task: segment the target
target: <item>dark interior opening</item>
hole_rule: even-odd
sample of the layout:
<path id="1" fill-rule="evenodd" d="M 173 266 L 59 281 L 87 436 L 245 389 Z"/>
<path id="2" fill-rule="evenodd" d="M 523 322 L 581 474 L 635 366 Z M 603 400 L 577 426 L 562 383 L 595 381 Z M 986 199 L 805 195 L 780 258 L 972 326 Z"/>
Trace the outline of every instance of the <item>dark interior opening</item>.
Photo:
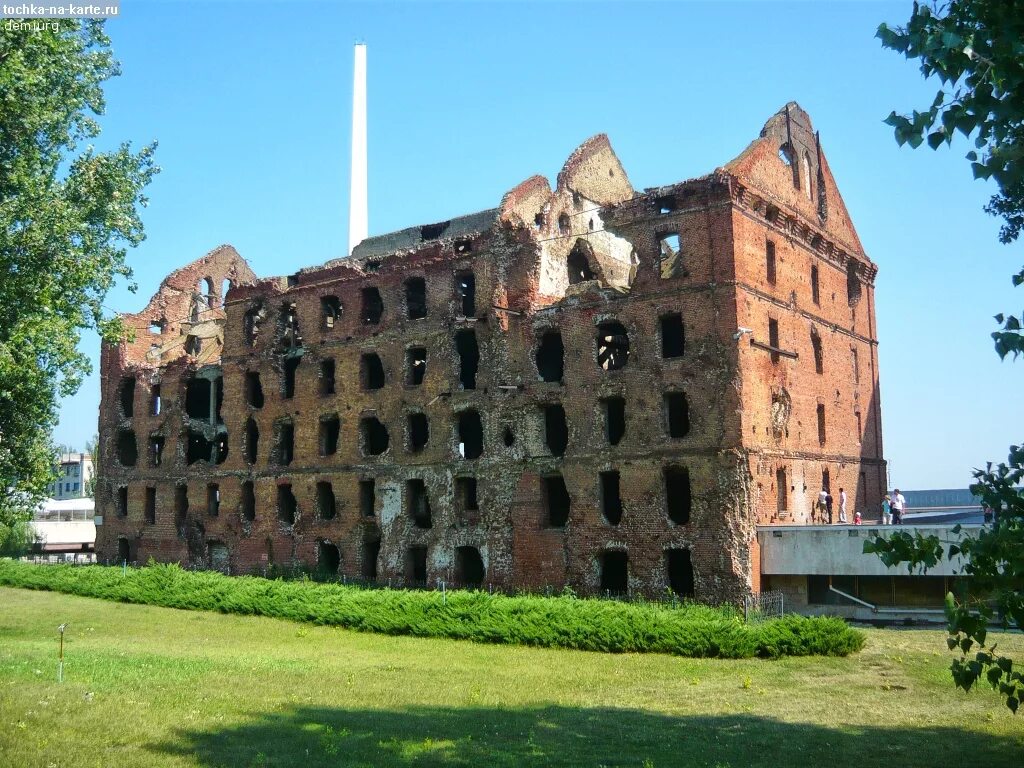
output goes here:
<path id="1" fill-rule="evenodd" d="M 616 471 L 608 471 L 600 473 L 600 500 L 603 517 L 612 525 L 618 525 L 621 521 L 623 509 L 620 492 L 620 473 Z"/>
<path id="2" fill-rule="evenodd" d="M 136 465 L 138 457 L 138 450 L 135 432 L 131 430 L 122 430 L 118 431 L 117 448 L 118 462 L 125 467 L 132 467 Z"/>
<path id="3" fill-rule="evenodd" d="M 331 520 L 335 518 L 336 514 L 336 499 L 331 482 L 321 481 L 316 483 L 316 489 L 317 509 L 319 517 L 324 520 Z"/>
<path id="4" fill-rule="evenodd" d="M 776 471 L 776 480 L 777 512 L 785 512 L 788 508 L 788 485 L 785 468 L 780 467 Z"/>
<path id="5" fill-rule="evenodd" d="M 423 241 L 432 240 L 440 238 L 450 225 L 450 221 L 445 221 L 439 223 L 424 225 L 420 228 L 421 240 Z"/>
<path id="6" fill-rule="evenodd" d="M 243 481 L 241 484 L 240 498 L 241 514 L 242 519 L 246 521 L 251 521 L 255 520 L 256 512 L 256 506 L 254 490 L 254 485 L 252 481 Z"/>
<path id="7" fill-rule="evenodd" d="M 245 340 L 250 346 L 255 346 L 258 340 L 262 320 L 264 316 L 263 303 L 256 303 L 247 310 L 243 318 L 243 332 Z"/>
<path id="8" fill-rule="evenodd" d="M 184 528 L 186 518 L 189 507 L 188 494 L 188 489 L 187 485 L 182 484 L 175 487 L 174 511 L 175 526 L 180 536 Z"/>
<path id="9" fill-rule="evenodd" d="M 341 562 L 341 555 L 338 547 L 327 541 L 321 540 L 318 544 L 318 554 L 317 559 L 318 569 L 321 574 L 325 576 L 336 576 L 340 570 Z"/>
<path id="10" fill-rule="evenodd" d="M 285 358 L 283 362 L 283 389 L 282 394 L 284 398 L 289 399 L 294 397 L 296 384 L 296 373 L 301 361 L 301 356 L 296 355 Z"/>
<path id="11" fill-rule="evenodd" d="M 123 563 L 129 562 L 132 560 L 131 555 L 130 544 L 127 538 L 121 537 L 118 540 L 118 562 Z"/>
<path id="12" fill-rule="evenodd" d="M 385 384 L 385 373 L 383 364 L 380 357 L 377 353 L 364 353 L 360 359 L 360 367 L 361 385 L 364 390 L 377 390 L 383 388 Z"/>
<path id="13" fill-rule="evenodd" d="M 219 485 L 215 484 L 209 484 L 207 487 L 207 514 L 211 517 L 216 517 L 219 515 L 220 495 Z"/>
<path id="14" fill-rule="evenodd" d="M 278 465 L 285 466 L 290 465 L 294 457 L 294 424 L 289 420 L 278 422 L 277 427 L 276 456 Z"/>
<path id="15" fill-rule="evenodd" d="M 663 359 L 683 357 L 685 348 L 685 332 L 681 314 L 676 313 L 660 317 L 660 324 Z"/>
<path id="16" fill-rule="evenodd" d="M 571 507 L 571 500 L 562 475 L 553 475 L 542 478 L 542 493 L 546 514 L 548 527 L 562 528 L 567 524 Z"/>
<path id="17" fill-rule="evenodd" d="M 602 399 L 601 403 L 604 411 L 605 433 L 609 445 L 617 445 L 623 438 L 626 430 L 625 407 L 625 402 L 624 398 L 617 396 Z"/>
<path id="18" fill-rule="evenodd" d="M 468 546 L 461 546 L 456 548 L 456 582 L 466 587 L 478 587 L 482 585 L 485 575 L 485 569 L 480 552 L 476 547 Z"/>
<path id="19" fill-rule="evenodd" d="M 279 319 L 280 339 L 281 348 L 293 348 L 301 345 L 302 341 L 299 326 L 297 308 L 295 303 L 286 301 L 281 306 Z"/>
<path id="20" fill-rule="evenodd" d="M 288 525 L 293 525 L 296 519 L 297 507 L 297 501 L 290 484 L 282 484 L 277 486 L 277 507 L 278 517 L 280 521 Z"/>
<path id="21" fill-rule="evenodd" d="M 427 547 L 423 546 L 415 546 L 409 548 L 407 553 L 406 576 L 409 581 L 421 584 L 427 582 Z"/>
<path id="22" fill-rule="evenodd" d="M 627 365 L 630 352 L 630 344 L 627 330 L 622 324 L 616 321 L 609 321 L 600 324 L 598 329 L 597 338 L 598 365 L 606 371 L 621 369 Z"/>
<path id="23" fill-rule="evenodd" d="M 407 511 L 417 528 L 428 529 L 432 527 L 432 518 L 429 497 L 424 481 L 420 479 L 413 479 L 406 482 Z"/>
<path id="24" fill-rule="evenodd" d="M 204 378 L 191 378 L 186 381 L 185 414 L 190 418 L 208 421 L 211 415 L 211 381 Z"/>
<path id="25" fill-rule="evenodd" d="M 564 348 L 561 334 L 557 331 L 547 331 L 542 335 L 538 345 L 535 358 L 538 372 L 542 380 L 546 382 L 562 382 L 564 373 Z"/>
<path id="26" fill-rule="evenodd" d="M 156 519 L 156 487 L 147 487 L 145 493 L 144 518 L 145 523 L 150 524 L 154 524 Z"/>
<path id="27" fill-rule="evenodd" d="M 336 413 L 325 417 L 321 417 L 319 424 L 319 440 L 320 456 L 326 456 L 334 455 L 337 452 L 340 433 L 340 419 Z"/>
<path id="28" fill-rule="evenodd" d="M 186 460 L 188 465 L 201 461 L 210 461 L 214 449 L 213 445 L 202 432 L 191 430 L 187 430 Z"/>
<path id="29" fill-rule="evenodd" d="M 590 264 L 585 251 L 585 247 L 582 241 L 579 240 L 567 257 L 566 266 L 567 264 L 568 281 L 570 285 L 576 284 L 587 281 L 594 280 L 596 276 Z"/>
<path id="30" fill-rule="evenodd" d="M 855 304 L 860 300 L 862 291 L 861 282 L 857 274 L 857 263 L 851 260 L 848 264 L 847 269 L 847 285 L 848 301 L 851 306 Z"/>
<path id="31" fill-rule="evenodd" d="M 136 381 L 134 377 L 127 377 L 122 380 L 120 390 L 120 402 L 122 413 L 125 418 L 129 418 L 133 417 L 134 407 L 134 401 L 136 385 Z"/>
<path id="32" fill-rule="evenodd" d="M 628 556 L 625 551 L 610 550 L 602 553 L 600 557 L 601 569 L 600 588 L 602 592 L 617 594 L 624 594 L 628 592 Z"/>
<path id="33" fill-rule="evenodd" d="M 458 436 L 460 456 L 465 459 L 475 459 L 482 455 L 483 449 L 483 429 L 480 414 L 474 410 L 465 410 L 458 413 Z"/>
<path id="34" fill-rule="evenodd" d="M 320 362 L 319 393 L 322 396 L 327 396 L 335 394 L 336 388 L 335 378 L 336 374 L 336 365 L 334 359 L 325 359 Z"/>
<path id="35" fill-rule="evenodd" d="M 665 418 L 668 435 L 672 438 L 682 438 L 688 435 L 690 428 L 688 402 L 684 392 L 666 392 L 663 397 Z"/>
<path id="36" fill-rule="evenodd" d="M 681 525 L 689 523 L 692 503 L 691 496 L 691 488 L 689 472 L 686 467 L 674 466 L 666 466 L 664 470 L 664 478 L 666 505 L 667 513 L 670 520 L 675 523 Z"/>
<path id="37" fill-rule="evenodd" d="M 321 311 L 324 328 L 329 330 L 334 328 L 340 318 L 341 312 L 341 305 L 337 296 L 323 296 L 321 299 Z"/>
<path id="38" fill-rule="evenodd" d="M 407 350 L 406 357 L 406 383 L 411 386 L 417 386 L 422 384 L 425 376 L 427 359 L 427 350 L 423 347 L 414 347 Z"/>
<path id="39" fill-rule="evenodd" d="M 506 426 L 503 431 L 503 437 L 502 435 L 503 442 L 506 447 L 512 447 L 515 442 L 515 436 L 513 431 L 510 426 Z"/>
<path id="40" fill-rule="evenodd" d="M 824 445 L 826 441 L 825 404 L 817 404 L 817 423 L 818 439 L 820 444 Z"/>
<path id="41" fill-rule="evenodd" d="M 408 415 L 409 443 L 409 449 L 413 452 L 419 452 L 425 448 L 429 440 L 429 426 L 428 419 L 426 414 L 417 412 Z"/>
<path id="42" fill-rule="evenodd" d="M 677 205 L 675 195 L 666 195 L 655 198 L 654 204 L 660 216 L 661 215 L 667 214 L 675 211 Z"/>
<path id="43" fill-rule="evenodd" d="M 227 459 L 229 451 L 229 444 L 227 432 L 219 432 L 216 436 L 214 443 L 214 460 L 215 464 L 221 464 Z"/>
<path id="44" fill-rule="evenodd" d="M 389 434 L 384 424 L 374 416 L 367 416 L 362 419 L 360 425 L 363 452 L 367 455 L 377 456 L 384 453 L 389 448 Z"/>
<path id="45" fill-rule="evenodd" d="M 149 415 L 154 416 L 160 415 L 162 411 L 161 388 L 160 384 L 152 384 L 150 391 L 150 406 Z"/>
<path id="46" fill-rule="evenodd" d="M 812 265 L 810 276 L 811 284 L 812 300 L 815 305 L 820 305 L 819 273 L 818 265 Z"/>
<path id="47" fill-rule="evenodd" d="M 161 435 L 152 435 L 150 438 L 150 461 L 152 466 L 157 467 L 161 465 L 162 461 L 162 456 L 165 444 L 165 438 Z"/>
<path id="48" fill-rule="evenodd" d="M 407 311 L 409 319 L 421 319 L 427 317 L 427 300 L 425 279 L 421 277 L 415 277 L 408 279 L 405 283 L 405 287 Z"/>
<path id="49" fill-rule="evenodd" d="M 816 373 L 823 374 L 823 348 L 821 339 L 817 332 L 812 329 L 811 337 L 812 349 Z"/>
<path id="50" fill-rule="evenodd" d="M 384 309 L 384 304 L 379 289 L 375 287 L 370 287 L 362 289 L 362 306 L 361 317 L 364 324 L 378 324 L 381 320 Z"/>
<path id="51" fill-rule="evenodd" d="M 379 538 L 368 538 L 363 541 L 362 548 L 362 577 L 367 580 L 373 581 L 377 579 L 378 575 L 378 562 L 381 543 Z"/>
<path id="52" fill-rule="evenodd" d="M 360 514 L 365 517 L 373 517 L 375 514 L 375 480 L 371 479 L 359 481 Z"/>
<path id="53" fill-rule="evenodd" d="M 251 465 L 256 463 L 258 455 L 259 435 L 259 429 L 255 419 L 249 418 L 246 423 L 244 446 L 244 458 L 246 463 Z"/>
<path id="54" fill-rule="evenodd" d="M 464 317 L 475 317 L 476 313 L 475 296 L 476 291 L 475 280 L 475 275 L 471 272 L 462 272 L 456 275 L 456 290 L 459 306 L 459 314 Z"/>
<path id="55" fill-rule="evenodd" d="M 778 363 L 780 358 L 778 350 L 779 346 L 779 327 L 778 320 L 770 318 L 768 323 L 769 329 L 769 345 L 772 349 L 770 352 L 770 358 L 772 363 Z"/>
<path id="56" fill-rule="evenodd" d="M 455 344 L 460 363 L 459 378 L 462 388 L 468 390 L 475 389 L 479 362 L 479 350 L 475 330 L 461 330 L 455 334 Z"/>
<path id="57" fill-rule="evenodd" d="M 245 379 L 245 396 L 247 404 L 251 407 L 259 409 L 263 407 L 264 403 L 264 396 L 261 382 L 260 373 L 255 371 L 247 371 Z"/>
<path id="58" fill-rule="evenodd" d="M 666 553 L 669 588 L 674 593 L 684 598 L 693 598 L 695 594 L 694 574 L 692 565 L 690 549 L 668 549 Z"/>
<path id="59" fill-rule="evenodd" d="M 477 486 L 477 479 L 472 477 L 460 477 L 455 479 L 455 488 L 457 503 L 461 511 L 470 512 L 478 511 Z"/>
<path id="60" fill-rule="evenodd" d="M 219 377 L 212 383 L 215 403 L 215 422 L 218 424 L 224 424 L 222 413 L 223 399 L 223 377 Z"/>
<path id="61" fill-rule="evenodd" d="M 766 278 L 768 283 L 772 285 L 776 285 L 776 261 L 775 244 L 771 241 L 766 241 Z"/>
<path id="62" fill-rule="evenodd" d="M 543 406 L 545 433 L 545 443 L 553 456 L 563 456 L 568 445 L 569 433 L 565 411 L 561 404 L 550 404 Z"/>
<path id="63" fill-rule="evenodd" d="M 122 518 L 127 517 L 128 511 L 128 490 L 127 486 L 122 486 L 117 488 L 116 512 L 117 516 Z"/>

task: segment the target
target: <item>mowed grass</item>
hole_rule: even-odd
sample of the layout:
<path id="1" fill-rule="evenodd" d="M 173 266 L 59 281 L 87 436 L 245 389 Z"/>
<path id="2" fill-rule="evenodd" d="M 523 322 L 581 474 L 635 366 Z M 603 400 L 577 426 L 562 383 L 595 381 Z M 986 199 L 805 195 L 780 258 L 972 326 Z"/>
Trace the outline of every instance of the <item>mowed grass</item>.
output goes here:
<path id="1" fill-rule="evenodd" d="M 282 621 L 116 603 L 52 593 L 0 588 L 0 766 L 634 766 L 638 768 L 774 766 L 934 766 L 954 761 L 986 766 L 1020 766 L 1024 749 L 1024 718 L 1012 715 L 988 689 L 967 695 L 952 689 L 942 630 L 867 630 L 865 650 L 847 657 L 806 657 L 777 660 L 697 660 L 654 654 L 605 654 L 376 635 Z M 56 683 L 57 624 L 71 622 L 65 638 L 65 683 Z M 1024 638 L 1009 634 L 999 637 L 1001 649 L 1024 660 Z"/>

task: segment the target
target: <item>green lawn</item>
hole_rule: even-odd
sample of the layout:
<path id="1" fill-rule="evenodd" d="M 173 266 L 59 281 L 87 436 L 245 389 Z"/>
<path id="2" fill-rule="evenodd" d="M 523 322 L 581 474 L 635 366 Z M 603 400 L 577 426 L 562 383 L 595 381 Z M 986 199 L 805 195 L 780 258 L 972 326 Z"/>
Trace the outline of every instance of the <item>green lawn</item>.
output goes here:
<path id="1" fill-rule="evenodd" d="M 1024 747 L 1024 716 L 1013 716 L 988 689 L 967 696 L 952 689 L 942 631 L 868 629 L 865 650 L 847 658 L 790 658 L 777 661 L 694 660 L 651 654 L 613 655 L 374 635 L 280 621 L 114 603 L 52 593 L 0 588 L 0 765 L 5 766 L 483 766 L 799 766 L 907 768 L 955 762 L 983 766 L 1020 766 Z M 67 621 L 65 684 L 56 684 L 57 624 Z M 1024 637 L 1001 637 L 1000 648 L 1024 659 Z"/>

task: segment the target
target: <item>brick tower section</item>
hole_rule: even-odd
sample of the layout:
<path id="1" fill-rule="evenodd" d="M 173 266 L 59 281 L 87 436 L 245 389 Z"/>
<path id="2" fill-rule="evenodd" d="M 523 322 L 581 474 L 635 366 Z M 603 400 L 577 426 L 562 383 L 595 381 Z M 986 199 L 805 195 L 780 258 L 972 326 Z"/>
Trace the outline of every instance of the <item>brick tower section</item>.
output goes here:
<path id="1" fill-rule="evenodd" d="M 587 140 L 566 162 L 554 187 L 536 175 L 507 193 L 496 209 L 364 240 L 351 257 L 260 281 L 229 245 L 171 274 L 143 313 L 124 316 L 136 339 L 103 349 L 97 551 L 101 560 L 164 561 L 248 574 L 301 566 L 351 578 L 403 584 L 428 583 L 658 595 L 668 590 L 709 602 L 736 601 L 759 588 L 757 524 L 817 523 L 814 501 L 823 483 L 848 495 L 848 511 L 874 516 L 884 488 L 873 292 L 875 268 L 863 252 L 806 114 L 792 102 L 775 115 L 742 156 L 703 178 L 637 193 L 603 135 Z"/>

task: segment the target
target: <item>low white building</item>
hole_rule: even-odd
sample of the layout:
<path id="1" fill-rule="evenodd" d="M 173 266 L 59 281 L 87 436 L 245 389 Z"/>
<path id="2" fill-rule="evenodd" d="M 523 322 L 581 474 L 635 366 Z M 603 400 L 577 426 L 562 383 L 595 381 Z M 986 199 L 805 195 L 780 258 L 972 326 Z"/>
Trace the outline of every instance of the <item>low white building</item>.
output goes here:
<path id="1" fill-rule="evenodd" d="M 60 500 L 47 499 L 37 510 L 30 524 L 36 539 L 35 554 L 66 559 L 95 561 L 95 553 L 96 526 L 94 521 L 95 509 L 95 502 L 91 497 Z"/>

